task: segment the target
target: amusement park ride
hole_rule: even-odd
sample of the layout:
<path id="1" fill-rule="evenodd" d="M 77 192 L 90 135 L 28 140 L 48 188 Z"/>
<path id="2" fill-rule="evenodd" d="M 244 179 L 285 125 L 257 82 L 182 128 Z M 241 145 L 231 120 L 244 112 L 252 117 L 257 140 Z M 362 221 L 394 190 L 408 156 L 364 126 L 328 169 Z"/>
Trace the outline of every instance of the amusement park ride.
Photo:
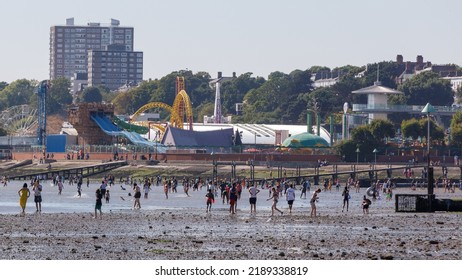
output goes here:
<path id="1" fill-rule="evenodd" d="M 151 109 L 156 108 L 161 108 L 167 110 L 170 114 L 170 125 L 177 128 L 184 129 L 185 125 L 184 117 L 186 116 L 186 120 L 188 123 L 188 129 L 193 131 L 193 119 L 192 106 L 188 95 L 185 90 L 184 77 L 177 77 L 176 83 L 177 93 L 176 97 L 174 101 L 173 106 L 160 102 L 152 102 L 145 105 L 138 109 L 130 118 L 130 123 L 135 123 L 139 115 L 144 112 Z M 155 127 L 163 133 L 165 132 L 166 126 L 159 124 L 154 124 L 151 126 Z"/>
<path id="2" fill-rule="evenodd" d="M 185 78 L 180 76 L 176 78 L 176 96 L 172 106 L 161 102 L 152 102 L 145 105 L 140 108 L 130 117 L 128 122 L 123 121 L 114 115 L 114 106 L 111 104 L 97 104 L 87 103 L 75 104 L 69 108 L 69 121 L 78 132 L 78 142 L 86 144 L 97 144 L 110 143 L 112 137 L 117 136 L 125 137 L 135 144 L 148 145 L 156 145 L 158 148 L 158 142 L 163 136 L 168 126 L 181 129 L 193 130 L 193 114 L 191 101 L 185 89 Z M 38 105 L 36 109 L 27 105 L 23 105 L 11 107 L 4 111 L 0 112 L 0 119 L 8 129 L 10 135 L 22 136 L 33 135 L 35 129 L 37 137 L 37 145 L 46 147 L 47 132 L 46 128 L 47 122 L 46 104 L 48 91 L 50 87 L 50 80 L 42 80 L 36 88 L 36 92 L 38 99 Z M 144 112 L 154 108 L 159 108 L 170 112 L 170 118 L 168 123 L 152 122 L 138 122 L 137 118 Z M 156 136 L 156 144 L 140 137 L 150 132 L 151 128 L 157 129 Z"/>
<path id="3" fill-rule="evenodd" d="M 36 127 L 37 145 L 45 145 L 46 139 L 46 97 L 49 86 L 49 80 L 45 80 L 40 82 L 36 89 L 36 93 L 38 97 L 38 108 L 36 109 L 27 104 L 12 106 L 5 110 L 0 112 L 0 120 L 10 135 L 17 136 L 29 136 L 33 134 L 33 131 Z"/>
<path id="4" fill-rule="evenodd" d="M 94 103 L 84 103 L 76 104 L 69 108 L 69 121 L 78 132 L 78 142 L 88 145 L 96 144 L 103 145 L 112 143 L 114 137 L 122 137 L 127 139 L 135 145 L 151 146 L 156 148 L 165 150 L 164 146 L 158 143 L 165 133 L 167 126 L 183 129 L 185 128 L 185 123 L 188 123 L 187 128 L 192 131 L 193 118 L 192 107 L 189 97 L 184 89 L 184 77 L 177 77 L 177 94 L 172 106 L 161 102 L 153 102 L 145 105 L 138 109 L 134 114 L 130 116 L 129 123 L 123 120 L 114 115 L 114 108 L 113 104 Z M 136 122 L 139 115 L 146 111 L 155 108 L 160 108 L 166 110 L 170 113 L 170 120 L 169 124 L 145 122 Z M 144 139 L 141 135 L 149 134 L 151 127 L 157 129 L 155 142 Z"/>

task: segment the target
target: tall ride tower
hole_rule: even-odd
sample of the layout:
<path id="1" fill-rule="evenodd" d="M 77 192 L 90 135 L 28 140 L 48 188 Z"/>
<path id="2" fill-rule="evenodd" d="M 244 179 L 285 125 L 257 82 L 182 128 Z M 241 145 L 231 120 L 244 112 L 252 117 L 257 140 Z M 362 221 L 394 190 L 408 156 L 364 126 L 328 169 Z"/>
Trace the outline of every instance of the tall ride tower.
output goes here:
<path id="1" fill-rule="evenodd" d="M 222 76 L 222 72 L 218 72 L 218 76 L 217 78 L 210 81 L 209 84 L 212 88 L 215 87 L 215 92 L 216 90 L 215 97 L 214 112 L 214 116 L 209 119 L 211 119 L 213 123 L 223 123 L 224 118 L 223 117 L 221 107 L 221 84 L 224 82 L 229 81 L 235 78 L 236 78 L 236 74 L 234 71 L 232 77 L 224 77 Z"/>
<path id="2" fill-rule="evenodd" d="M 221 95 L 220 91 L 221 83 L 220 77 L 221 79 L 221 73 L 220 71 L 218 77 L 219 79 L 215 85 L 216 89 L 215 97 L 214 112 L 215 123 L 221 123 L 222 118 L 221 105 Z"/>

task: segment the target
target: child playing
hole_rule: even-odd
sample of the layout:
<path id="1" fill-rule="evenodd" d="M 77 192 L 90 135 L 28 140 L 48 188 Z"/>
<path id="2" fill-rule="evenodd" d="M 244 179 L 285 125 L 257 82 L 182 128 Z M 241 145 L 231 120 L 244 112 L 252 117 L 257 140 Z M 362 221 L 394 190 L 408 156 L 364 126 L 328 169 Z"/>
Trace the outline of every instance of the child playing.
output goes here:
<path id="1" fill-rule="evenodd" d="M 206 202 L 207 208 L 206 212 L 209 213 L 207 212 L 211 211 L 212 203 L 214 203 L 214 194 L 213 194 L 211 189 L 209 189 L 208 192 L 205 197 L 207 198 Z"/>

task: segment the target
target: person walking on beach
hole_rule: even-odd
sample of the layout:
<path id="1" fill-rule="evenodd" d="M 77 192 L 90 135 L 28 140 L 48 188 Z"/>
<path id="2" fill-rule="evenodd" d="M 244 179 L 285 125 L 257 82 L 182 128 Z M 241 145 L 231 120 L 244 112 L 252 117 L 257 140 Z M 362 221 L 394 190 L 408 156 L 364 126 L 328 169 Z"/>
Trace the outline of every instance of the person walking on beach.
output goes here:
<path id="1" fill-rule="evenodd" d="M 30 193 L 27 183 L 24 183 L 22 188 L 18 191 L 18 194 L 20 198 L 19 203 L 22 210 L 22 211 L 21 215 L 25 215 L 25 210 L 28 197 L 29 199 Z"/>
<path id="2" fill-rule="evenodd" d="M 316 203 L 318 200 L 318 194 L 321 193 L 321 189 L 319 187 L 317 190 L 313 192 L 310 202 L 311 207 L 311 211 L 310 216 L 312 217 L 316 217 Z"/>
<path id="3" fill-rule="evenodd" d="M 206 201 L 206 207 L 207 205 L 206 213 L 211 212 L 212 203 L 216 202 L 214 200 L 214 195 L 211 189 L 209 189 L 205 197 L 207 198 Z"/>
<path id="4" fill-rule="evenodd" d="M 78 197 L 81 197 L 81 185 L 77 184 L 77 187 Z"/>
<path id="5" fill-rule="evenodd" d="M 350 196 L 348 186 L 345 186 L 345 188 L 343 192 L 342 191 L 343 201 L 343 206 L 342 211 L 343 213 L 346 205 L 346 210 L 348 213 L 349 205 L 349 201 L 351 197 Z"/>
<path id="6" fill-rule="evenodd" d="M 363 214 L 368 214 L 369 212 L 369 210 L 368 210 L 371 203 L 371 200 L 367 199 L 365 194 L 363 197 L 362 205 L 363 209 Z"/>
<path id="7" fill-rule="evenodd" d="M 102 197 L 105 197 L 106 190 L 107 188 L 107 184 L 105 180 L 102 180 L 102 182 L 100 186 L 101 193 Z"/>
<path id="8" fill-rule="evenodd" d="M 238 199 L 236 186 L 235 183 L 234 183 L 230 190 L 229 198 L 230 210 L 229 210 L 231 214 L 235 214 L 237 209 L 237 199 Z"/>
<path id="9" fill-rule="evenodd" d="M 292 183 L 291 183 L 288 188 L 286 193 L 286 197 L 289 208 L 289 213 L 292 214 L 292 209 L 293 203 L 295 199 L 295 190 Z"/>
<path id="10" fill-rule="evenodd" d="M 99 211 L 100 215 L 100 219 L 102 219 L 102 209 L 101 211 L 102 203 L 102 198 L 103 198 L 102 194 L 101 189 L 96 189 L 95 196 L 96 196 L 95 213 L 94 217 L 96 220 L 97 216 L 97 211 Z"/>
<path id="11" fill-rule="evenodd" d="M 251 213 L 256 213 L 256 208 L 257 194 L 261 191 L 256 187 L 255 182 L 254 182 L 252 186 L 249 188 L 249 192 L 250 196 L 249 200 L 251 211 Z"/>
<path id="12" fill-rule="evenodd" d="M 133 208 L 136 209 L 140 209 L 141 207 L 140 203 L 141 191 L 140 187 L 136 184 L 138 183 L 134 183 L 134 188 L 133 186 L 134 194 L 134 204 Z"/>
<path id="13" fill-rule="evenodd" d="M 278 191 L 274 186 L 271 190 L 271 197 L 266 200 L 273 200 L 272 208 L 272 212 L 271 216 L 274 216 L 274 212 L 275 210 L 279 212 L 282 216 L 283 214 L 283 212 L 277 208 L 277 204 L 279 199 L 279 193 Z"/>
<path id="14" fill-rule="evenodd" d="M 148 195 L 150 190 L 151 190 L 150 185 L 151 187 L 151 184 L 148 179 L 146 179 L 143 186 L 144 194 L 144 199 L 148 199 Z"/>
<path id="15" fill-rule="evenodd" d="M 167 200 L 168 198 L 169 184 L 167 180 L 164 182 L 164 191 L 166 198 Z"/>
<path id="16" fill-rule="evenodd" d="M 40 180 L 36 180 L 34 183 L 33 189 L 32 189 L 34 192 L 34 201 L 36 205 L 36 212 L 41 212 L 41 206 L 42 198 L 41 194 L 42 190 L 42 186 L 39 181 Z"/>
<path id="17" fill-rule="evenodd" d="M 106 190 L 105 197 L 106 203 L 109 203 L 110 199 L 110 191 L 108 190 Z"/>
<path id="18" fill-rule="evenodd" d="M 187 196 L 187 197 L 191 196 L 189 194 L 189 189 L 190 185 L 189 178 L 188 179 L 184 179 L 183 182 L 183 186 L 184 192 Z"/>
<path id="19" fill-rule="evenodd" d="M 83 180 L 82 176 L 79 176 L 77 184 L 77 188 L 79 193 L 79 198 L 81 195 L 81 190 L 83 182 Z"/>
<path id="20" fill-rule="evenodd" d="M 58 180 L 57 184 L 58 188 L 58 194 L 61 195 L 62 193 L 62 189 L 63 191 L 64 186 L 61 180 Z"/>
<path id="21" fill-rule="evenodd" d="M 300 198 L 304 197 L 305 200 L 306 198 L 306 194 L 308 190 L 309 193 L 310 189 L 310 180 L 308 179 L 304 181 L 302 187 L 302 191 L 300 197 Z"/>

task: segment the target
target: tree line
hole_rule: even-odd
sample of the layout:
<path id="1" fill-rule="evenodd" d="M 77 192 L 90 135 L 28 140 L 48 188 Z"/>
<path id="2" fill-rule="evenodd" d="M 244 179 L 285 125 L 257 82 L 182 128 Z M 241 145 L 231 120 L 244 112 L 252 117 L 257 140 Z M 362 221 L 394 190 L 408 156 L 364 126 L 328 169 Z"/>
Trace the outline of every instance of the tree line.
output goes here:
<path id="1" fill-rule="evenodd" d="M 389 103 L 394 104 L 424 105 L 428 102 L 435 106 L 442 105 L 450 106 L 453 102 L 454 96 L 449 81 L 441 79 L 436 72 L 424 72 L 398 85 L 396 79 L 400 74 L 398 64 L 384 61 L 361 67 L 348 65 L 331 69 L 323 66 L 314 66 L 305 70 L 295 70 L 287 74 L 279 71 L 272 72 L 267 78 L 254 77 L 252 73 L 244 73 L 229 81 L 223 83 L 221 89 L 222 109 L 223 115 L 232 115 L 234 123 L 300 124 L 306 124 L 307 110 L 315 108 L 320 114 L 322 122 L 326 123 L 332 114 L 336 123 L 340 124 L 344 103 L 366 103 L 366 96 L 352 94 L 352 91 L 372 85 L 377 79 L 377 67 L 380 69 L 378 78 L 384 86 L 396 88 L 404 93 L 403 95 L 389 96 Z M 176 76 L 184 76 L 185 86 L 191 101 L 195 120 L 202 120 L 204 115 L 213 116 L 215 91 L 209 84 L 212 78 L 208 72 L 195 72 L 188 70 L 178 70 L 161 78 L 143 81 L 140 85 L 121 92 L 111 92 L 105 87 L 88 87 L 74 96 L 70 95 L 70 81 L 64 78 L 54 79 L 48 92 L 47 107 L 48 114 L 65 113 L 68 105 L 81 102 L 113 102 L 117 114 L 131 114 L 144 105 L 150 102 L 161 102 L 172 105 L 176 94 Z M 36 107 L 37 97 L 34 90 L 39 81 L 20 79 L 9 84 L 0 82 L 0 111 L 15 105 L 28 104 Z M 314 88 L 311 76 L 319 72 L 330 73 L 339 73 L 337 83 L 329 87 Z M 390 118 L 393 129 L 400 129 L 405 133 L 410 129 L 402 129 L 403 121 L 415 117 L 417 121 L 422 116 L 410 116 L 406 114 L 394 114 Z M 235 103 L 243 103 L 243 113 L 236 116 Z M 451 125 L 451 130 L 462 134 L 462 125 Z M 163 120 L 168 120 L 169 113 L 157 108 Z M 448 127 L 451 119 L 445 120 Z M 408 136 L 416 136 L 415 131 Z"/>

